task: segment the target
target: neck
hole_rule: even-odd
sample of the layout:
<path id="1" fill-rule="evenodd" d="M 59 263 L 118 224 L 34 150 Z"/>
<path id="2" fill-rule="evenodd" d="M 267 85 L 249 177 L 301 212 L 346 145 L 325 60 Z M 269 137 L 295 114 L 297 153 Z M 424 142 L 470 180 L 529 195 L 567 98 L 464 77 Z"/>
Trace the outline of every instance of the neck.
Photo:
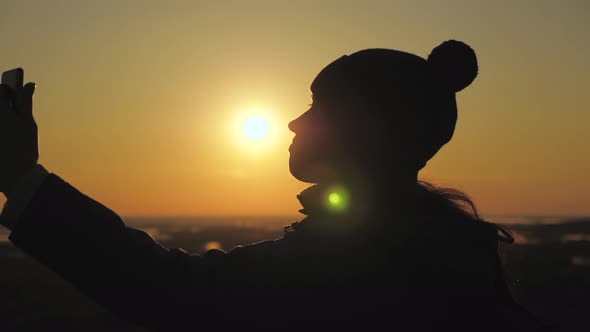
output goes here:
<path id="1" fill-rule="evenodd" d="M 350 201 L 350 213 L 357 215 L 369 215 L 385 210 L 390 210 L 397 207 L 406 208 L 415 195 L 417 187 L 417 172 L 409 172 L 409 174 L 400 175 L 400 173 L 392 174 L 375 174 L 359 176 L 359 174 L 337 177 L 318 183 L 320 185 L 325 188 L 340 188 L 348 193 Z"/>

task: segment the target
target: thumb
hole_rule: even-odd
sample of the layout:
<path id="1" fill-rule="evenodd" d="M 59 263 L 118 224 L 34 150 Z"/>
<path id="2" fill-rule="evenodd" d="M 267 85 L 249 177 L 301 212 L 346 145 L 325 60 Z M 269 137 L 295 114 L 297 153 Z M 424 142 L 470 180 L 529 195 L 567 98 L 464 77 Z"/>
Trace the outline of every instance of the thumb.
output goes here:
<path id="1" fill-rule="evenodd" d="M 36 86 L 36 84 L 32 82 L 28 82 L 30 83 L 25 84 L 22 90 L 22 107 L 21 111 L 22 115 L 32 117 L 33 115 L 32 102 L 33 104 L 33 96 Z"/>

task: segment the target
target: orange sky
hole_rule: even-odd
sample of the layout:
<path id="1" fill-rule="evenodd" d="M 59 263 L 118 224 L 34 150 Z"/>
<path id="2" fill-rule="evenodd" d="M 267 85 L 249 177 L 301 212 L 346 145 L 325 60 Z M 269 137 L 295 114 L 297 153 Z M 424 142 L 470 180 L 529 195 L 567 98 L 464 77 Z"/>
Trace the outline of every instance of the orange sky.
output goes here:
<path id="1" fill-rule="evenodd" d="M 587 93 L 590 89 L 589 60 L 590 7 L 586 1 L 491 1 L 484 5 L 473 1 L 136 1 L 57 1 L 13 1 L 3 4 L 0 14 L 0 39 L 3 43 L 0 70 L 21 66 L 25 69 L 25 79 L 37 82 L 34 111 L 39 126 L 41 163 L 82 191 L 123 215 L 295 215 L 299 207 L 295 195 L 307 185 L 294 180 L 288 172 L 288 146 L 292 138 L 286 123 L 307 109 L 310 82 L 324 66 L 341 55 L 372 47 L 394 48 L 425 56 L 439 43 L 450 38 L 466 41 L 477 51 L 481 74 L 471 86 L 458 95 L 459 118 L 454 138 L 421 172 L 424 179 L 467 191 L 485 214 L 590 214 L 590 196 L 585 189 L 590 185 L 590 118 Z M 271 134 L 262 144 L 247 143 L 237 135 L 236 122 L 258 109 L 269 118 Z"/>

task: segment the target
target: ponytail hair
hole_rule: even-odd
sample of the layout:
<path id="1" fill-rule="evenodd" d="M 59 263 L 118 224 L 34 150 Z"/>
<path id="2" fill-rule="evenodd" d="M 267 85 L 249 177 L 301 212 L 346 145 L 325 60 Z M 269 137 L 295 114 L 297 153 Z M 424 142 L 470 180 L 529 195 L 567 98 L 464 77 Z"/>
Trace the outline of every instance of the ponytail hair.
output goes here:
<path id="1" fill-rule="evenodd" d="M 456 217 L 461 217 L 472 220 L 475 222 L 482 222 L 484 221 L 479 214 L 475 204 L 471 198 L 465 193 L 457 189 L 451 188 L 440 187 L 425 181 L 417 181 L 418 189 L 418 195 L 421 205 L 426 208 L 427 213 L 441 214 Z M 498 231 L 498 240 L 510 244 L 514 244 L 514 237 L 508 230 L 494 223 Z"/>

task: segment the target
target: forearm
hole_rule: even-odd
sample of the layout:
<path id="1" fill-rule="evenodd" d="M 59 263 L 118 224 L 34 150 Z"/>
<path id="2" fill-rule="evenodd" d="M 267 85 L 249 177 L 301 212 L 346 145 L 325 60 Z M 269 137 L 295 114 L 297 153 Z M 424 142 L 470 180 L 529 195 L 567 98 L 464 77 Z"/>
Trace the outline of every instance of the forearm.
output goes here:
<path id="1" fill-rule="evenodd" d="M 127 227 L 116 213 L 81 193 L 51 173 L 46 178 L 19 217 L 10 236 L 11 241 L 19 248 L 59 274 L 98 302 L 125 317 L 146 326 L 157 327 L 165 324 L 171 320 L 177 321 L 184 316 L 182 311 L 191 309 L 201 311 L 210 299 L 210 272 L 202 257 L 188 255 L 182 251 L 165 249 L 143 232 Z"/>

